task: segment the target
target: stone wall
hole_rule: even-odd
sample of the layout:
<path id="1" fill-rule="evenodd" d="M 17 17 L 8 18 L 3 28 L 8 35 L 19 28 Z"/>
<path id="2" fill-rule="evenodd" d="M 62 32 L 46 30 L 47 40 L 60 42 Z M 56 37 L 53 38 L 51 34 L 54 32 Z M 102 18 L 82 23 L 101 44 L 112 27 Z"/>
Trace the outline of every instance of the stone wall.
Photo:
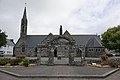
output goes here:
<path id="1" fill-rule="evenodd" d="M 28 47 L 30 48 L 26 47 L 25 46 L 25 50 L 26 51 L 22 52 L 22 47 L 15 47 L 14 50 L 14 55 L 16 56 L 20 55 L 24 55 L 30 57 L 34 57 L 38 54 L 37 53 L 34 47 Z"/>
<path id="2" fill-rule="evenodd" d="M 41 57 L 45 57 L 48 56 L 47 52 L 47 48 L 42 48 L 40 52 Z"/>
<path id="3" fill-rule="evenodd" d="M 26 47 L 25 49 L 25 52 L 22 52 L 22 48 L 20 47 L 15 47 L 14 50 L 15 56 L 18 55 L 25 55 L 29 57 L 33 57 L 37 56 L 37 53 L 34 47 L 28 47 L 30 48 Z M 104 53 L 104 48 L 87 48 L 85 52 L 86 52 L 86 57 L 98 57 Z M 60 55 L 63 54 L 63 57 L 68 57 L 69 53 L 69 50 L 67 49 L 67 45 L 66 47 L 58 48 L 57 50 L 57 54 L 58 56 L 60 51 Z M 42 57 L 46 57 L 45 56 L 47 57 L 48 56 L 47 49 L 48 48 L 43 48 L 40 53 Z M 82 52 L 83 51 L 81 51 L 77 49 L 76 48 L 76 52 L 74 52 L 75 56 L 76 56 L 80 57 Z"/>
<path id="4" fill-rule="evenodd" d="M 104 48 L 87 48 L 86 51 L 86 57 L 98 57 L 104 53 Z"/>
<path id="5" fill-rule="evenodd" d="M 25 53 L 28 57 L 32 57 L 37 56 L 37 53 L 35 49 L 37 49 L 33 47 L 29 47 L 26 49 L 26 53 Z"/>

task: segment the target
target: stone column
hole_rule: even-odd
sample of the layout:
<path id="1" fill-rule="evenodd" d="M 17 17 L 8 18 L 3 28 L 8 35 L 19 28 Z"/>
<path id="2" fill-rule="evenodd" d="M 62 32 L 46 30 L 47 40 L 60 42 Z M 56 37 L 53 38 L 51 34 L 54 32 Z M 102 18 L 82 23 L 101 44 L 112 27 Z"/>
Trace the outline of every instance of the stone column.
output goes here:
<path id="1" fill-rule="evenodd" d="M 37 48 L 37 65 L 40 65 L 41 63 L 41 53 L 40 55 L 41 49 L 39 48 Z"/>
<path id="2" fill-rule="evenodd" d="M 83 46 L 82 51 L 81 61 L 81 65 L 85 65 L 85 46 Z"/>
<path id="3" fill-rule="evenodd" d="M 50 47 L 52 46 L 49 45 L 48 52 L 48 58 L 49 56 L 48 63 L 49 67 L 50 66 L 54 65 L 54 49 Z"/>
<path id="4" fill-rule="evenodd" d="M 74 47 L 72 46 L 70 46 L 69 53 L 69 65 L 74 65 Z"/>
<path id="5" fill-rule="evenodd" d="M 74 65 L 74 58 L 73 53 L 69 53 L 69 65 Z"/>

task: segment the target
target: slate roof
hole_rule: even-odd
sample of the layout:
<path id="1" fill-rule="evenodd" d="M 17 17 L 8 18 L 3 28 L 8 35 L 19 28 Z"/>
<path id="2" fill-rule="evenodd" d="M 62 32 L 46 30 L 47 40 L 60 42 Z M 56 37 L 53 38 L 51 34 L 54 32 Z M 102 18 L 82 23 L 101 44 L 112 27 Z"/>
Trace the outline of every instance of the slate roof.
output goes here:
<path id="1" fill-rule="evenodd" d="M 75 40 L 78 45 L 86 45 L 88 40 L 90 39 L 88 38 L 95 36 L 93 37 L 98 37 L 95 35 L 72 35 L 73 39 Z"/>
<path id="2" fill-rule="evenodd" d="M 19 38 L 18 42 L 16 43 L 16 47 L 18 47 L 23 43 L 24 43 L 28 46 L 31 47 L 35 47 L 39 44 L 45 39 L 47 35 L 27 35 L 26 38 Z"/>
<path id="3" fill-rule="evenodd" d="M 89 47 L 101 47 L 102 45 L 100 41 L 97 40 L 100 40 L 96 38 L 98 37 L 94 37 L 94 36 L 90 38 L 89 39 L 87 42 L 86 46 Z"/>
<path id="4" fill-rule="evenodd" d="M 16 47 L 18 47 L 23 43 L 24 43 L 29 47 L 35 47 L 39 44 L 41 44 L 41 42 L 49 35 L 27 35 L 26 38 L 19 38 L 18 42 L 16 43 Z M 100 38 L 96 35 L 71 35 L 72 37 L 76 42 L 76 44 L 81 45 L 86 45 L 90 38 L 93 37 L 96 39 L 96 42 L 93 44 L 96 45 L 99 47 L 102 47 Z M 54 35 L 54 37 L 60 36 L 58 35 Z M 91 43 L 91 45 L 92 45 L 92 44 Z"/>
<path id="5" fill-rule="evenodd" d="M 7 39 L 7 41 L 6 45 L 13 46 L 15 45 L 15 42 L 14 44 L 13 39 Z"/>

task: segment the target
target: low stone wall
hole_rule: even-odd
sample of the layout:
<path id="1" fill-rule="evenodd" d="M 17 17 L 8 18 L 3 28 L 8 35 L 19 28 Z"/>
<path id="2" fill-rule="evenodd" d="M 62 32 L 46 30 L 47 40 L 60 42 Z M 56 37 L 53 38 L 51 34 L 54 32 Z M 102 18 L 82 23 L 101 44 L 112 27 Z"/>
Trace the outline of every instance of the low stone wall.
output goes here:
<path id="1" fill-rule="evenodd" d="M 98 63 L 98 64 L 101 63 L 101 59 L 99 58 L 86 58 L 85 60 L 87 64 Z"/>

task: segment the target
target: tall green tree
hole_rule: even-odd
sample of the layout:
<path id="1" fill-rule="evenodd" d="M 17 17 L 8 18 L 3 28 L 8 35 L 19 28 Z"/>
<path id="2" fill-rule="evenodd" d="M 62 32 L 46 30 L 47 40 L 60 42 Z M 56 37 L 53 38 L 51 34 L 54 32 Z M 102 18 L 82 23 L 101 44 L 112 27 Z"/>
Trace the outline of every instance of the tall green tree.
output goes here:
<path id="1" fill-rule="evenodd" d="M 3 33 L 0 29 L 0 47 L 3 46 L 5 46 L 7 42 L 6 40 L 7 36 L 4 31 Z"/>
<path id="2" fill-rule="evenodd" d="M 114 50 L 120 52 L 120 25 L 119 25 L 116 27 L 110 28 L 105 32 L 102 34 L 102 42 L 104 46 L 110 50 Z"/>

